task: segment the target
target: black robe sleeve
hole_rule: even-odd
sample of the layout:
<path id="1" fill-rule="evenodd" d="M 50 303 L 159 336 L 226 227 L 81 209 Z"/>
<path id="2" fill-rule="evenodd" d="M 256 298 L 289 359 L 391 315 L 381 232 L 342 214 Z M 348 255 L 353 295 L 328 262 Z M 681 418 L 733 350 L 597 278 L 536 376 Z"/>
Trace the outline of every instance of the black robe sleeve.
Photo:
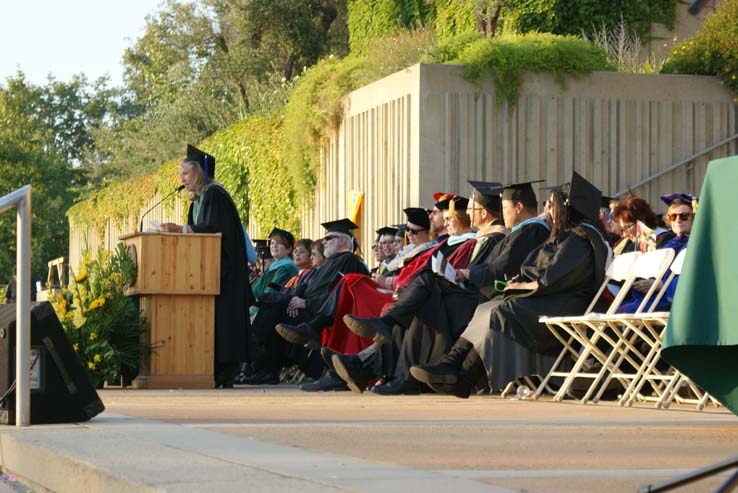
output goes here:
<path id="1" fill-rule="evenodd" d="M 516 276 L 520 271 L 523 263 L 529 255 L 546 241 L 549 235 L 549 229 L 538 223 L 531 223 L 511 233 L 502 241 L 498 245 L 490 255 L 488 265 L 490 282 L 486 285 L 490 285 L 496 280 L 510 279 Z"/>
<path id="2" fill-rule="evenodd" d="M 344 274 L 357 273 L 365 275 L 370 273 L 363 262 L 351 252 L 342 252 L 329 259 L 317 272 L 311 280 L 305 292 L 306 307 L 313 315 L 317 314 L 320 308 L 329 295 L 331 291 Z"/>
<path id="3" fill-rule="evenodd" d="M 502 233 L 493 233 L 486 241 L 470 264 L 469 269 L 469 279 L 467 288 L 477 292 L 484 286 L 491 285 L 494 280 L 491 275 L 488 265 L 490 258 L 498 244 L 505 239 L 506 235 Z"/>

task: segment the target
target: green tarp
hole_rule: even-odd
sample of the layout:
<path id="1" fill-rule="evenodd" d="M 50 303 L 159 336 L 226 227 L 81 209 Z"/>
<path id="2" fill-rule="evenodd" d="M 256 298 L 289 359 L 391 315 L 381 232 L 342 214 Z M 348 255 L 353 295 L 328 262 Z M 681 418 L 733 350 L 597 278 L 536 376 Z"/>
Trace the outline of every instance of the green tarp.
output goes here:
<path id="1" fill-rule="evenodd" d="M 684 265 L 679 281 L 664 338 L 662 353 L 663 358 L 713 396 L 734 413 L 738 415 L 738 156 L 710 161 L 702 190 L 697 215 L 692 229 Z"/>

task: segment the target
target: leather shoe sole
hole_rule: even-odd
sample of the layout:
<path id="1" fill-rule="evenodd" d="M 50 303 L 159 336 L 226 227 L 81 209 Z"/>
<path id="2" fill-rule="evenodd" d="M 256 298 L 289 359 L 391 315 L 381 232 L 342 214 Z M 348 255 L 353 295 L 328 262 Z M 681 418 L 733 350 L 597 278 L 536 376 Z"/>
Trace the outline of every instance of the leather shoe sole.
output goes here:
<path id="1" fill-rule="evenodd" d="M 441 384 L 451 385 L 456 384 L 458 380 L 458 374 L 448 372 L 442 373 L 438 373 L 431 371 L 425 367 L 421 366 L 412 366 L 410 369 L 410 374 L 417 380 L 430 386 L 435 385 L 443 385 Z M 435 368 L 434 366 L 429 368 Z"/>
<path id="2" fill-rule="evenodd" d="M 314 350 L 319 350 L 321 347 L 320 340 L 307 337 L 293 330 L 284 324 L 279 323 L 275 328 L 279 335 L 289 342 L 299 345 L 303 345 L 309 349 Z"/>
<path id="3" fill-rule="evenodd" d="M 373 326 L 373 323 L 360 319 L 349 314 L 345 314 L 343 318 L 344 322 L 350 330 L 359 336 L 372 339 L 379 344 L 386 344 L 390 339 L 383 333 Z"/>

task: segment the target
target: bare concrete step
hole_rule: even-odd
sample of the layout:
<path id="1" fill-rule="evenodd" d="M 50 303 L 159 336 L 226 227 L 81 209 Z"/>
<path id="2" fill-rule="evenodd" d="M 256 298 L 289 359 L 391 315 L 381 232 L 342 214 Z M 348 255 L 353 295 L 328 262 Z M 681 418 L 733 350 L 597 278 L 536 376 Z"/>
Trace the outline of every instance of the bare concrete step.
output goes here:
<path id="1" fill-rule="evenodd" d="M 197 491 L 210 492 L 251 490 L 260 491 L 322 492 L 327 491 L 408 491 L 447 492 L 453 490 L 498 492 L 511 491 L 451 473 L 384 465 L 281 445 L 272 444 L 244 437 L 160 422 L 105 413 L 91 422 L 79 425 L 57 425 L 39 426 L 23 429 L 12 428 L 0 430 L 0 464 L 31 484 L 53 491 L 64 492 L 142 492 L 165 491 L 172 492 Z"/>

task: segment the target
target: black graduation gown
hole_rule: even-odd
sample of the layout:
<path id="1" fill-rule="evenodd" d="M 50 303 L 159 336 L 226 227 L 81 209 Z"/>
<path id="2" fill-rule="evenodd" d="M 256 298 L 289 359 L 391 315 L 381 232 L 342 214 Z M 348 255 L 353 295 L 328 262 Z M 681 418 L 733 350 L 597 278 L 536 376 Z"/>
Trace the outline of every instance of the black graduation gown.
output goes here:
<path id="1" fill-rule="evenodd" d="M 470 264 L 470 282 L 466 289 L 452 284 L 436 275 L 422 277 L 413 282 L 421 283 L 431 279 L 424 294 L 424 301 L 415 305 L 409 312 L 402 313 L 402 296 L 388 314 L 407 327 L 403 340 L 395 370 L 395 377 L 408 379 L 410 366 L 434 363 L 446 352 L 450 349 L 473 316 L 476 308 L 483 299 L 480 294 L 480 288 L 491 287 L 495 279 L 502 280 L 517 274 L 525 258 L 549 237 L 549 229 L 541 223 L 531 222 L 504 237 L 500 235 L 489 239 Z"/>
<path id="2" fill-rule="evenodd" d="M 521 275 L 529 281 L 537 280 L 540 286 L 535 290 L 518 293 L 508 291 L 502 300 L 494 300 L 479 306 L 473 320 L 461 336 L 470 341 L 483 360 L 492 389 L 501 388 L 509 381 L 530 374 L 544 374 L 550 366 L 554 356 L 560 352 L 561 346 L 545 325 L 538 322 L 539 317 L 543 315 L 559 316 L 582 314 L 603 281 L 608 251 L 602 236 L 591 227 L 582 226 L 583 236 L 569 232 L 547 242 L 529 256 L 521 269 Z"/>
<path id="3" fill-rule="evenodd" d="M 188 210 L 188 224 L 195 233 L 221 233 L 221 267 L 220 294 L 215 297 L 215 364 L 236 364 L 246 359 L 246 343 L 249 321 L 247 309 L 253 296 L 248 282 L 249 274 L 245 248 L 245 240 L 241 223 L 236 207 L 227 191 L 217 185 L 210 185 L 203 194 L 197 219 L 193 215 L 193 204 Z"/>
<path id="4" fill-rule="evenodd" d="M 342 252 L 336 254 L 327 261 L 318 271 L 313 277 L 305 290 L 304 297 L 306 301 L 306 308 L 309 313 L 310 319 L 314 318 L 318 314 L 321 307 L 328 298 L 332 290 L 344 274 L 355 273 L 366 275 L 370 274 L 365 264 L 355 255 L 351 252 Z"/>

